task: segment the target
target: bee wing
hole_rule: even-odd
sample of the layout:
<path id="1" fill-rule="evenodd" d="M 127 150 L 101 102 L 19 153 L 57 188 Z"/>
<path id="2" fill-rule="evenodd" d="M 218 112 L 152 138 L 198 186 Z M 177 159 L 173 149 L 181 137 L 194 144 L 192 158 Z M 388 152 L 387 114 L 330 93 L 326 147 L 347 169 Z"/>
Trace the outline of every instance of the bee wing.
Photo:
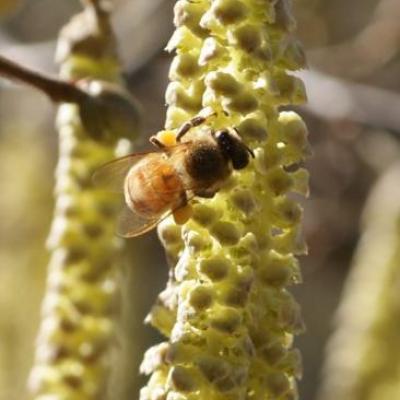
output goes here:
<path id="1" fill-rule="evenodd" d="M 95 185 L 109 190 L 115 192 L 123 192 L 125 178 L 130 169 L 138 162 L 144 158 L 152 155 L 159 156 L 163 153 L 157 152 L 150 152 L 134 153 L 111 161 L 105 164 L 95 171 L 92 178 Z"/>
<path id="2" fill-rule="evenodd" d="M 122 209 L 118 218 L 117 225 L 117 233 L 118 235 L 126 238 L 138 236 L 147 232 L 154 228 L 157 224 L 159 217 L 148 218 L 141 216 L 129 209 L 125 204 Z"/>
<path id="3" fill-rule="evenodd" d="M 116 231 L 119 236 L 126 238 L 136 237 L 148 232 L 153 229 L 162 221 L 171 215 L 177 210 L 181 208 L 181 206 L 173 208 L 166 212 L 158 216 L 152 217 L 145 217 L 138 214 L 132 210 L 124 203 L 120 212 L 117 223 L 117 227 Z M 187 202 L 189 202 L 194 198 L 193 194 L 187 197 Z"/>
<path id="4" fill-rule="evenodd" d="M 126 176 L 131 168 L 137 163 L 147 157 L 149 161 L 152 159 L 166 156 L 166 160 L 174 170 L 181 169 L 175 167 L 182 165 L 185 155 L 185 153 L 190 145 L 190 142 L 185 142 L 166 148 L 161 151 L 154 151 L 131 154 L 111 161 L 100 167 L 93 175 L 93 180 L 96 185 L 105 188 L 114 192 L 118 192 L 122 193 L 124 190 L 124 184 Z M 159 177 L 165 174 L 163 167 L 164 163 L 152 163 L 151 173 L 147 173 L 147 178 L 155 177 Z M 166 188 L 162 189 L 160 185 L 156 191 L 161 194 L 180 192 L 182 189 L 181 185 L 175 189 L 171 188 Z M 188 182 L 187 179 L 183 179 L 182 182 L 185 190 L 193 190 L 199 188 L 198 183 Z"/>
<path id="5" fill-rule="evenodd" d="M 173 209 L 159 216 L 146 218 L 136 213 L 124 205 L 119 216 L 117 227 L 117 235 L 127 238 L 139 236 L 151 230 L 157 226 L 159 222 L 166 218 L 173 213 Z"/>

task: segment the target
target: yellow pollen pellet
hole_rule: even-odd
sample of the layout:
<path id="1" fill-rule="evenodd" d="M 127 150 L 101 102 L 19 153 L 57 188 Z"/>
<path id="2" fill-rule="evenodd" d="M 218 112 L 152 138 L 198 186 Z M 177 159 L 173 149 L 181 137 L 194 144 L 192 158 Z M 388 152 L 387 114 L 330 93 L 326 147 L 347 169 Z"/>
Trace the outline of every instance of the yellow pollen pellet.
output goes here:
<path id="1" fill-rule="evenodd" d="M 176 224 L 181 225 L 185 223 L 191 218 L 192 214 L 192 208 L 188 203 L 187 205 L 179 208 L 173 212 L 173 214 L 174 220 Z"/>
<path id="2" fill-rule="evenodd" d="M 176 145 L 176 135 L 174 131 L 168 130 L 164 130 L 157 133 L 157 139 L 163 144 L 168 147 L 170 147 Z"/>

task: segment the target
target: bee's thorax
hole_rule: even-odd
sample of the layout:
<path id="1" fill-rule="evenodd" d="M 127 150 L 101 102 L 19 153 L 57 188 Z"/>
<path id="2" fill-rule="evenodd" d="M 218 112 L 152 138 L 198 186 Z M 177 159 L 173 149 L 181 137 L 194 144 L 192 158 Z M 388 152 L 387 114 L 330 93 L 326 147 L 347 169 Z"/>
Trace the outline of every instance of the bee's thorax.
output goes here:
<path id="1" fill-rule="evenodd" d="M 210 141 L 201 141 L 193 145 L 188 151 L 188 153 L 185 159 L 185 163 L 186 171 L 194 181 L 203 183 L 208 181 L 210 185 L 228 176 L 230 171 L 228 162 L 216 145 Z"/>

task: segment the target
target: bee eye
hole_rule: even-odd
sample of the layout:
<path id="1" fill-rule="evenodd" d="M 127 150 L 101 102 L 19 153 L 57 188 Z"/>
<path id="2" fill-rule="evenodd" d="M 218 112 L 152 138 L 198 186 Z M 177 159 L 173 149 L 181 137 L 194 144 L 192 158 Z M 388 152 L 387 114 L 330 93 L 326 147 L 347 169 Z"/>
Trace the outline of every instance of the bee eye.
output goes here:
<path id="1" fill-rule="evenodd" d="M 231 139 L 229 133 L 226 131 L 220 131 L 216 133 L 216 138 L 218 145 L 222 148 L 230 147 L 231 143 Z"/>
<path id="2" fill-rule="evenodd" d="M 237 170 L 245 168 L 248 165 L 249 161 L 249 154 L 245 148 L 238 148 L 231 157 L 232 163 L 233 168 Z"/>
<path id="3" fill-rule="evenodd" d="M 234 145 L 232 138 L 228 131 L 219 131 L 215 134 L 215 138 L 219 147 L 221 152 L 223 153 L 224 157 L 230 159 L 231 157 L 231 153 L 233 149 Z"/>
<path id="4" fill-rule="evenodd" d="M 237 138 L 229 133 L 228 131 L 219 131 L 215 136 L 219 147 L 221 151 L 225 158 L 230 160 L 234 169 L 240 169 L 244 168 L 248 165 L 249 161 L 249 152 L 245 145 Z"/>

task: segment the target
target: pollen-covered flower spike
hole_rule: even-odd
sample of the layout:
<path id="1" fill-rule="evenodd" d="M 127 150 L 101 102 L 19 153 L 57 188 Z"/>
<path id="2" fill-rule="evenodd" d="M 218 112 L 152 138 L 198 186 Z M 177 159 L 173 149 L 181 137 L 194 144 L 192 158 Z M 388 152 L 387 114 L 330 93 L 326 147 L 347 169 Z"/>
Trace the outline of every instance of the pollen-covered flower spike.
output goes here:
<path id="1" fill-rule="evenodd" d="M 81 108 L 82 104 L 60 104 L 57 120 L 60 142 L 55 191 L 56 198 L 55 213 L 48 244 L 51 254 L 46 292 L 42 312 L 42 320 L 38 337 L 36 355 L 30 379 L 30 386 L 35 399 L 91 400 L 104 398 L 107 379 L 109 372 L 109 350 L 114 341 L 114 327 L 112 318 L 116 308 L 118 254 L 122 243 L 115 235 L 114 221 L 118 207 L 114 195 L 92 185 L 92 174 L 100 166 L 109 161 L 124 150 L 123 143 L 117 143 L 122 136 L 137 134 L 130 123 L 130 117 L 124 118 L 120 116 L 125 113 L 127 102 L 122 88 L 109 90 L 110 85 L 121 85 L 118 61 L 115 56 L 114 43 L 107 13 L 95 5 L 95 1 L 87 3 L 85 10 L 71 21 L 62 32 L 59 42 L 59 59 L 61 63 L 61 78 L 75 82 L 85 77 L 79 84 L 95 99 L 89 109 Z M 98 127 L 106 131 L 108 135 L 92 135 L 90 127 Z M 118 108 L 121 113 L 109 111 Z"/>
<path id="2" fill-rule="evenodd" d="M 167 341 L 146 352 L 141 371 L 152 376 L 141 392 L 141 400 L 229 399 L 290 400 L 297 398 L 296 380 L 302 375 L 300 353 L 292 347 L 293 336 L 304 329 L 299 307 L 286 287 L 301 280 L 297 256 L 307 251 L 300 232 L 302 209 L 291 193 L 308 194 L 308 173 L 300 166 L 310 152 L 305 124 L 295 112 L 279 111 L 279 106 L 304 103 L 306 96 L 302 81 L 290 72 L 305 67 L 305 57 L 299 42 L 293 37 L 294 23 L 289 0 L 178 0 L 175 6 L 175 32 L 166 49 L 177 51 L 169 72 L 171 81 L 165 94 L 168 106 L 166 128 L 172 130 L 208 107 L 216 115 L 205 124 L 214 129 L 235 128 L 256 156 L 249 166 L 229 178 L 222 189 L 211 199 L 197 199 L 193 204 L 193 216 L 184 226 L 177 226 L 171 218 L 160 223 L 158 233 L 173 267 L 167 287 L 160 296 L 146 320 L 167 336 Z"/>

